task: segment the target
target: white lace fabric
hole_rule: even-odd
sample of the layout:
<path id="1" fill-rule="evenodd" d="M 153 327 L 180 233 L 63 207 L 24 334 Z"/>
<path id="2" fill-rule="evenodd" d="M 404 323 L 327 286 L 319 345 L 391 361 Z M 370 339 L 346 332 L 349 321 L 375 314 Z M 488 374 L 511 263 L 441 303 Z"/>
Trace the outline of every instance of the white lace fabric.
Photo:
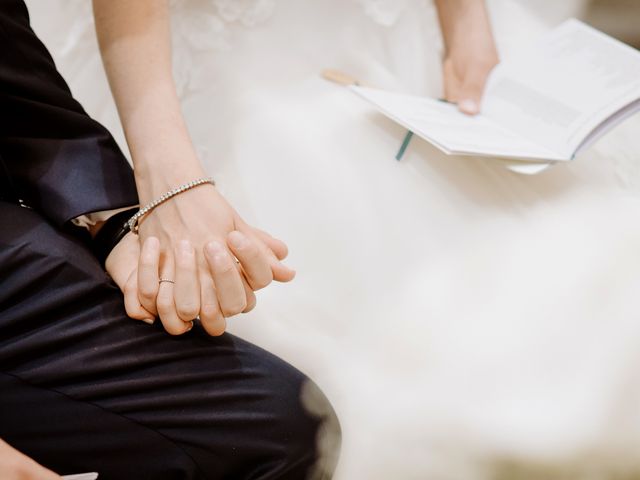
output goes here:
<path id="1" fill-rule="evenodd" d="M 431 4 L 431 0 L 354 0 L 363 7 L 366 14 L 377 23 L 386 26 L 391 26 L 395 24 L 403 13 L 409 8 L 423 7 L 427 5 Z"/>
<path id="2" fill-rule="evenodd" d="M 244 27 L 253 27 L 262 23 L 270 18 L 276 7 L 276 0 L 169 0 L 170 7 L 179 14 L 173 19 L 177 34 L 185 39 L 191 47 L 196 49 L 223 48 L 229 47 L 226 35 L 228 25 L 233 24 L 240 25 Z M 365 14 L 377 23 L 386 26 L 392 26 L 408 8 L 422 7 L 431 4 L 431 0 L 352 0 L 361 5 Z"/>
<path id="3" fill-rule="evenodd" d="M 252 27 L 265 21 L 271 16 L 275 8 L 275 0 L 170 0 L 169 4 L 174 13 L 172 20 L 174 24 L 174 31 L 188 42 L 190 46 L 196 49 L 223 48 L 228 46 L 225 37 L 228 25 L 235 24 L 247 27 Z"/>
<path id="4" fill-rule="evenodd" d="M 208 52 L 226 50 L 232 46 L 230 26 L 252 27 L 264 22 L 271 16 L 275 8 L 275 0 L 170 0 L 174 58 L 174 75 L 180 96 L 198 90 L 209 82 L 213 73 L 201 67 L 207 63 L 200 57 Z"/>
<path id="5" fill-rule="evenodd" d="M 280 3 L 276 0 L 168 0 L 173 14 L 171 16 L 174 54 L 174 74 L 181 99 L 194 92 L 202 90 L 214 80 L 215 72 L 205 67 L 209 63 L 206 57 L 213 53 L 232 49 L 237 42 L 237 36 L 243 34 L 243 30 L 268 23 Z M 409 12 L 424 12 L 426 8 L 433 8 L 433 0 L 349 0 L 361 7 L 363 16 L 384 27 L 395 27 L 401 18 Z"/>

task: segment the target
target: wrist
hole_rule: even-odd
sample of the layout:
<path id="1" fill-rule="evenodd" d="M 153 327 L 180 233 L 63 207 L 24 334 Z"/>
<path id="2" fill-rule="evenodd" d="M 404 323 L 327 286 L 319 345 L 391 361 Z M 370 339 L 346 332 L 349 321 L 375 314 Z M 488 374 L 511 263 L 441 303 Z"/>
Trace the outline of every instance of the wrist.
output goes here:
<path id="1" fill-rule="evenodd" d="M 105 221 L 100 221 L 93 224 L 95 225 L 90 225 L 87 227 L 91 236 L 92 239 L 94 239 L 105 223 Z"/>
<path id="2" fill-rule="evenodd" d="M 129 231 L 125 226 L 125 222 L 138 211 L 137 207 L 117 213 L 101 224 L 99 230 L 93 239 L 92 245 L 94 253 L 102 265 L 104 266 L 107 258 L 116 245 L 122 240 Z"/>
<path id="3" fill-rule="evenodd" d="M 202 177 L 180 185 L 171 189 L 149 203 L 142 206 L 140 210 L 132 217 L 128 220 L 127 225 L 130 230 L 135 233 L 138 233 L 138 226 L 141 219 L 153 210 L 174 197 L 194 188 L 207 184 L 216 185 L 211 177 Z"/>
<path id="4" fill-rule="evenodd" d="M 178 184 L 184 183 L 199 177 L 205 176 L 205 172 L 198 158 L 181 111 L 180 105 L 172 83 L 162 83 L 149 91 L 132 107 L 125 109 L 127 114 L 121 116 L 124 129 L 132 158 L 137 189 L 142 201 L 147 201 Z"/>
<path id="5" fill-rule="evenodd" d="M 444 61 L 452 64 L 459 73 L 462 71 L 468 72 L 479 71 L 483 72 L 491 70 L 499 61 L 497 49 L 489 26 L 485 29 L 476 29 L 476 31 L 470 30 L 459 35 L 456 40 L 452 40 L 451 47 L 447 49 Z"/>
<path id="6" fill-rule="evenodd" d="M 136 184 L 141 205 L 148 203 L 156 199 L 161 195 L 178 186 L 207 176 L 206 172 L 200 163 L 194 155 L 177 155 L 165 161 L 165 155 L 158 157 L 155 163 L 148 163 L 143 167 L 134 170 Z"/>
<path id="7" fill-rule="evenodd" d="M 440 21 L 445 47 L 445 56 L 450 57 L 469 50 L 495 50 L 495 46 L 489 17 L 484 0 L 437 0 Z"/>

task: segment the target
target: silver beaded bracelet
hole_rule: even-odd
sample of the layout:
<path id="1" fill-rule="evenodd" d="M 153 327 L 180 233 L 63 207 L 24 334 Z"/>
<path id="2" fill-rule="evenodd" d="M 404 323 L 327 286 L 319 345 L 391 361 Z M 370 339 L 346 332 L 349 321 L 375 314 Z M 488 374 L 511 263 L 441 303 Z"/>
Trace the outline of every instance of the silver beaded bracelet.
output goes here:
<path id="1" fill-rule="evenodd" d="M 127 226 L 129 230 L 138 235 L 138 230 L 140 219 L 156 207 L 174 196 L 193 188 L 208 183 L 215 185 L 215 183 L 212 177 L 205 177 L 181 185 L 165 193 L 158 198 L 149 203 L 143 207 L 126 222 L 125 226 Z"/>

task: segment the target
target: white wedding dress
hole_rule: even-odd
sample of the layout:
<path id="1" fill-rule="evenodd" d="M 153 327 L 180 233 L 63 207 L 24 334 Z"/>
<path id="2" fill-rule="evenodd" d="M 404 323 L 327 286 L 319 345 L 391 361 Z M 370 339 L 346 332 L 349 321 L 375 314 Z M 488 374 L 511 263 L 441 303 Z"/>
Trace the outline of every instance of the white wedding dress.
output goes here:
<path id="1" fill-rule="evenodd" d="M 534 177 L 512 173 L 498 160 L 447 157 L 415 138 L 400 163 L 394 159 L 405 132 L 345 89 L 320 79 L 319 72 L 328 67 L 340 69 L 373 86 L 439 97 L 441 43 L 433 5 L 423 0 L 174 0 L 173 5 L 176 76 L 186 116 L 199 153 L 222 191 L 246 219 L 287 241 L 291 252 L 288 263 L 299 271 L 295 281 L 260 291 L 256 311 L 230 321 L 230 330 L 274 352 L 310 374 L 330 396 L 343 424 L 343 449 L 337 477 L 342 480 L 540 478 L 604 478 L 615 473 L 640 472 L 640 251 L 640 118 L 631 118 L 570 164 L 557 166 Z M 124 144 L 97 54 L 88 0 L 29 0 L 35 29 L 45 39 L 73 90 L 90 113 L 106 124 Z M 520 2 L 497 0 L 490 3 L 500 54 L 507 56 L 572 11 L 581 2 Z"/>

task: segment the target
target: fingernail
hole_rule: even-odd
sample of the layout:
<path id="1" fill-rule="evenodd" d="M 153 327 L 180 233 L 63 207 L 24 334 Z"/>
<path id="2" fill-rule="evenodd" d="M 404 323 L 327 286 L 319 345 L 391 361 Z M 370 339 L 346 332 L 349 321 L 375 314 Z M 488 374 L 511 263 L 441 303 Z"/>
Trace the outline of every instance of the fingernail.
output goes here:
<path id="1" fill-rule="evenodd" d="M 184 255 L 190 255 L 194 252 L 193 251 L 191 244 L 188 240 L 181 240 L 178 244 L 178 248 L 180 253 Z"/>
<path id="2" fill-rule="evenodd" d="M 222 260 L 228 255 L 225 248 L 217 241 L 212 241 L 206 244 L 205 248 L 208 254 L 215 260 Z"/>
<path id="3" fill-rule="evenodd" d="M 185 333 L 190 331 L 192 330 L 194 326 L 194 322 L 192 320 L 190 323 L 189 321 L 189 325 L 188 328 Z"/>
<path id="4" fill-rule="evenodd" d="M 155 322 L 155 318 L 143 318 L 142 321 L 150 325 L 153 325 Z"/>
<path id="5" fill-rule="evenodd" d="M 233 231 L 228 234 L 229 241 L 233 247 L 237 249 L 241 249 L 247 246 L 248 240 L 245 235 L 238 231 Z"/>
<path id="6" fill-rule="evenodd" d="M 479 108 L 477 103 L 473 100 L 469 99 L 461 100 L 458 104 L 459 109 L 464 112 L 470 114 L 475 114 L 479 112 Z"/>
<path id="7" fill-rule="evenodd" d="M 281 262 L 278 262 L 279 266 L 280 265 L 289 271 L 295 273 L 295 270 L 287 265 Z"/>
<path id="8" fill-rule="evenodd" d="M 147 238 L 146 242 L 149 248 L 154 250 L 159 249 L 160 243 L 159 244 L 159 239 L 156 237 L 152 236 L 148 238 Z"/>

